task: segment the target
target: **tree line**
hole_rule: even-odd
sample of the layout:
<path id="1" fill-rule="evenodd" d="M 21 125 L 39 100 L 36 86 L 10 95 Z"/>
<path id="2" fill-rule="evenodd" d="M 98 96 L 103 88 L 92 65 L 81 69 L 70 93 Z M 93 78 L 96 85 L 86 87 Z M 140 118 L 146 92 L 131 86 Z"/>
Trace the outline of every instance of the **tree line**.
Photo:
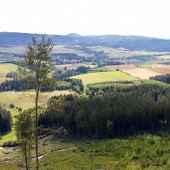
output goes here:
<path id="1" fill-rule="evenodd" d="M 53 78 L 46 78 L 46 84 L 43 85 L 40 90 L 43 92 L 47 91 L 62 90 L 66 90 L 71 89 L 78 93 L 79 93 L 83 92 L 84 88 L 84 87 L 81 80 L 79 79 L 71 79 L 67 78 L 58 81 Z M 33 87 L 35 83 L 35 78 L 32 76 L 28 76 L 24 78 L 17 78 L 17 77 L 12 80 L 7 80 L 4 82 L 0 84 L 0 91 L 13 91 L 11 90 L 17 91 L 21 91 L 26 90 L 33 89 Z"/>
<path id="2" fill-rule="evenodd" d="M 140 85 L 142 86 L 137 86 L 127 92 L 110 92 L 105 94 L 99 95 L 81 96 L 81 97 L 70 95 L 65 96 L 53 97 L 50 101 L 47 109 L 44 114 L 41 114 L 39 118 L 39 125 L 42 125 L 46 127 L 53 127 L 58 128 L 62 127 L 66 129 L 70 134 L 76 137 L 92 137 L 96 138 L 113 137 L 120 137 L 126 135 L 130 135 L 135 134 L 141 132 L 155 132 L 167 130 L 170 128 L 170 104 L 169 106 L 170 94 L 169 89 L 165 89 L 160 87 L 159 92 L 157 86 L 153 85 Z"/>
<path id="3" fill-rule="evenodd" d="M 12 117 L 10 112 L 4 109 L 0 106 L 0 133 L 2 133 L 2 134 L 11 130 L 12 124 Z"/>
<path id="4" fill-rule="evenodd" d="M 152 77 L 149 79 L 155 80 L 169 84 L 170 84 L 170 74 L 165 74 L 167 75 L 158 75 L 154 77 Z"/>

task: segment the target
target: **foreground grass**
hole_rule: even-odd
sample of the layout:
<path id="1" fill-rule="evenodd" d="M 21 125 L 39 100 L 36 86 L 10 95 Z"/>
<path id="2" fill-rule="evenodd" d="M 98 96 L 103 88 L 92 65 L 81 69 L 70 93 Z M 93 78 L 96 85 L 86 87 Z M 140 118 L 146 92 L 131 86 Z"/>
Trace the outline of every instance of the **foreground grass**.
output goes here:
<path id="1" fill-rule="evenodd" d="M 80 79 L 82 80 L 84 85 L 86 85 L 96 83 L 105 82 L 109 82 L 114 81 L 112 82 L 123 81 L 128 81 L 137 80 L 137 78 L 131 76 L 125 73 L 118 71 L 114 71 L 116 72 L 100 72 L 94 73 L 84 74 L 71 77 L 74 78 Z"/>
<path id="2" fill-rule="evenodd" d="M 64 170 L 91 170 L 95 169 L 108 170 L 143 170 L 141 169 L 150 170 L 170 170 L 170 135 L 164 133 L 159 135 L 153 135 L 147 134 L 118 139 L 92 140 L 78 141 L 58 140 L 58 139 L 50 141 L 47 137 L 47 139 L 40 141 L 40 154 L 47 153 L 44 157 L 39 160 L 41 170 L 57 170 L 55 169 Z M 17 164 L 15 162 L 16 159 L 19 159 L 17 150 L 13 150 L 11 158 L 10 155 L 6 156 L 6 160 L 8 156 L 9 163 L 1 167 L 1 169 L 13 169 L 17 168 Z M 68 148 L 75 146 L 78 148 L 77 149 L 60 151 L 56 151 L 57 149 Z M 2 162 L 4 156 L 0 158 Z M 34 168 L 34 160 L 32 165 Z"/>
<path id="3" fill-rule="evenodd" d="M 164 136 L 140 135 L 136 136 L 122 139 L 115 139 L 96 141 L 91 142 L 88 144 L 83 144 L 79 146 L 77 150 L 69 151 L 58 152 L 50 154 L 44 157 L 40 161 L 40 170 L 53 170 L 57 169 L 64 170 L 95 169 L 110 170 L 138 170 L 142 169 L 153 170 L 170 170 L 170 135 Z"/>

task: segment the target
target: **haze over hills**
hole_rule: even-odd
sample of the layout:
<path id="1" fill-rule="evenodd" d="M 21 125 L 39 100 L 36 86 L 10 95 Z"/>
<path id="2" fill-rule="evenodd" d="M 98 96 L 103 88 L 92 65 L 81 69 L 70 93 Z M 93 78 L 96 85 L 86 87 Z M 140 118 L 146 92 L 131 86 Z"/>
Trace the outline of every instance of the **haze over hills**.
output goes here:
<path id="1" fill-rule="evenodd" d="M 102 46 L 116 48 L 125 48 L 131 50 L 139 50 L 154 51 L 158 51 L 162 52 L 164 51 L 169 52 L 170 50 L 170 40 L 160 39 L 141 36 L 131 36 L 111 35 L 104 35 L 98 36 L 92 35 L 86 36 L 82 36 L 76 33 L 70 33 L 72 34 L 64 35 L 47 35 L 51 37 L 53 42 L 58 45 L 62 45 L 73 46 L 77 45 L 86 46 Z M 5 47 L 19 45 L 26 45 L 30 42 L 32 37 L 36 37 L 34 38 L 39 39 L 41 38 L 41 34 L 20 33 L 10 32 L 0 32 L 0 47 Z"/>

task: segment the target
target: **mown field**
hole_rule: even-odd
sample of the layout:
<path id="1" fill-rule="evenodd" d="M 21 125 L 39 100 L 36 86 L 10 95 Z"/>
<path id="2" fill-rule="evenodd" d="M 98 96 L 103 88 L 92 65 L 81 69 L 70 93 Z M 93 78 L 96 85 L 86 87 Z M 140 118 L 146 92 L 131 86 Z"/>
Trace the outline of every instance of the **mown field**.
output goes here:
<path id="1" fill-rule="evenodd" d="M 137 78 L 131 76 L 125 73 L 118 71 L 114 71 L 116 72 L 100 72 L 94 73 L 84 74 L 71 77 L 74 78 L 81 79 L 84 85 L 86 85 L 96 83 L 105 82 L 109 82 L 114 81 L 112 82 L 123 81 L 128 81 L 137 80 Z"/>
<path id="2" fill-rule="evenodd" d="M 157 75 L 161 75 L 162 73 L 158 71 L 160 70 L 156 69 L 150 69 L 150 66 L 148 65 L 149 66 L 145 65 L 140 65 L 128 64 L 128 65 L 126 64 L 124 65 L 113 65 L 105 66 L 105 68 L 109 69 L 114 71 L 117 70 L 117 69 L 122 71 L 126 73 L 131 75 L 132 76 L 137 77 L 141 79 L 149 79 L 149 78 Z"/>
<path id="3" fill-rule="evenodd" d="M 139 65 L 140 68 L 144 68 L 158 73 L 163 74 L 170 74 L 170 65 L 162 64 L 151 64 L 149 65 Z"/>

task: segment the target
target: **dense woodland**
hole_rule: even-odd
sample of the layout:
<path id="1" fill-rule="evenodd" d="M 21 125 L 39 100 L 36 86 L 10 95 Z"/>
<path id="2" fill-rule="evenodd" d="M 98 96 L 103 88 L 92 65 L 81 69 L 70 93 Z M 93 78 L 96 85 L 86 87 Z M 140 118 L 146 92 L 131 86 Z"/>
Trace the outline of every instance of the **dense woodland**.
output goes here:
<path id="1" fill-rule="evenodd" d="M 128 86 L 120 91 L 115 88 L 115 92 L 110 92 L 103 94 L 84 96 L 77 96 L 69 95 L 65 96 L 53 97 L 49 102 L 48 107 L 45 113 L 40 115 L 39 121 L 39 125 L 42 125 L 46 127 L 60 128 L 62 127 L 67 130 L 68 133 L 74 136 L 79 137 L 106 138 L 104 137 L 119 137 L 144 132 L 150 132 L 152 133 L 160 131 L 167 131 L 170 127 L 170 107 L 169 103 L 170 97 L 170 89 L 169 87 L 157 84 L 142 84 L 128 87 Z"/>
<path id="2" fill-rule="evenodd" d="M 8 111 L 7 111 L 0 106 L 0 134 L 6 132 L 10 131 L 12 126 L 12 117 L 10 112 Z"/>
<path id="3" fill-rule="evenodd" d="M 160 75 L 153 77 L 152 77 L 149 79 L 160 81 L 165 83 L 170 84 L 170 74 L 165 74 L 167 75 Z"/>

